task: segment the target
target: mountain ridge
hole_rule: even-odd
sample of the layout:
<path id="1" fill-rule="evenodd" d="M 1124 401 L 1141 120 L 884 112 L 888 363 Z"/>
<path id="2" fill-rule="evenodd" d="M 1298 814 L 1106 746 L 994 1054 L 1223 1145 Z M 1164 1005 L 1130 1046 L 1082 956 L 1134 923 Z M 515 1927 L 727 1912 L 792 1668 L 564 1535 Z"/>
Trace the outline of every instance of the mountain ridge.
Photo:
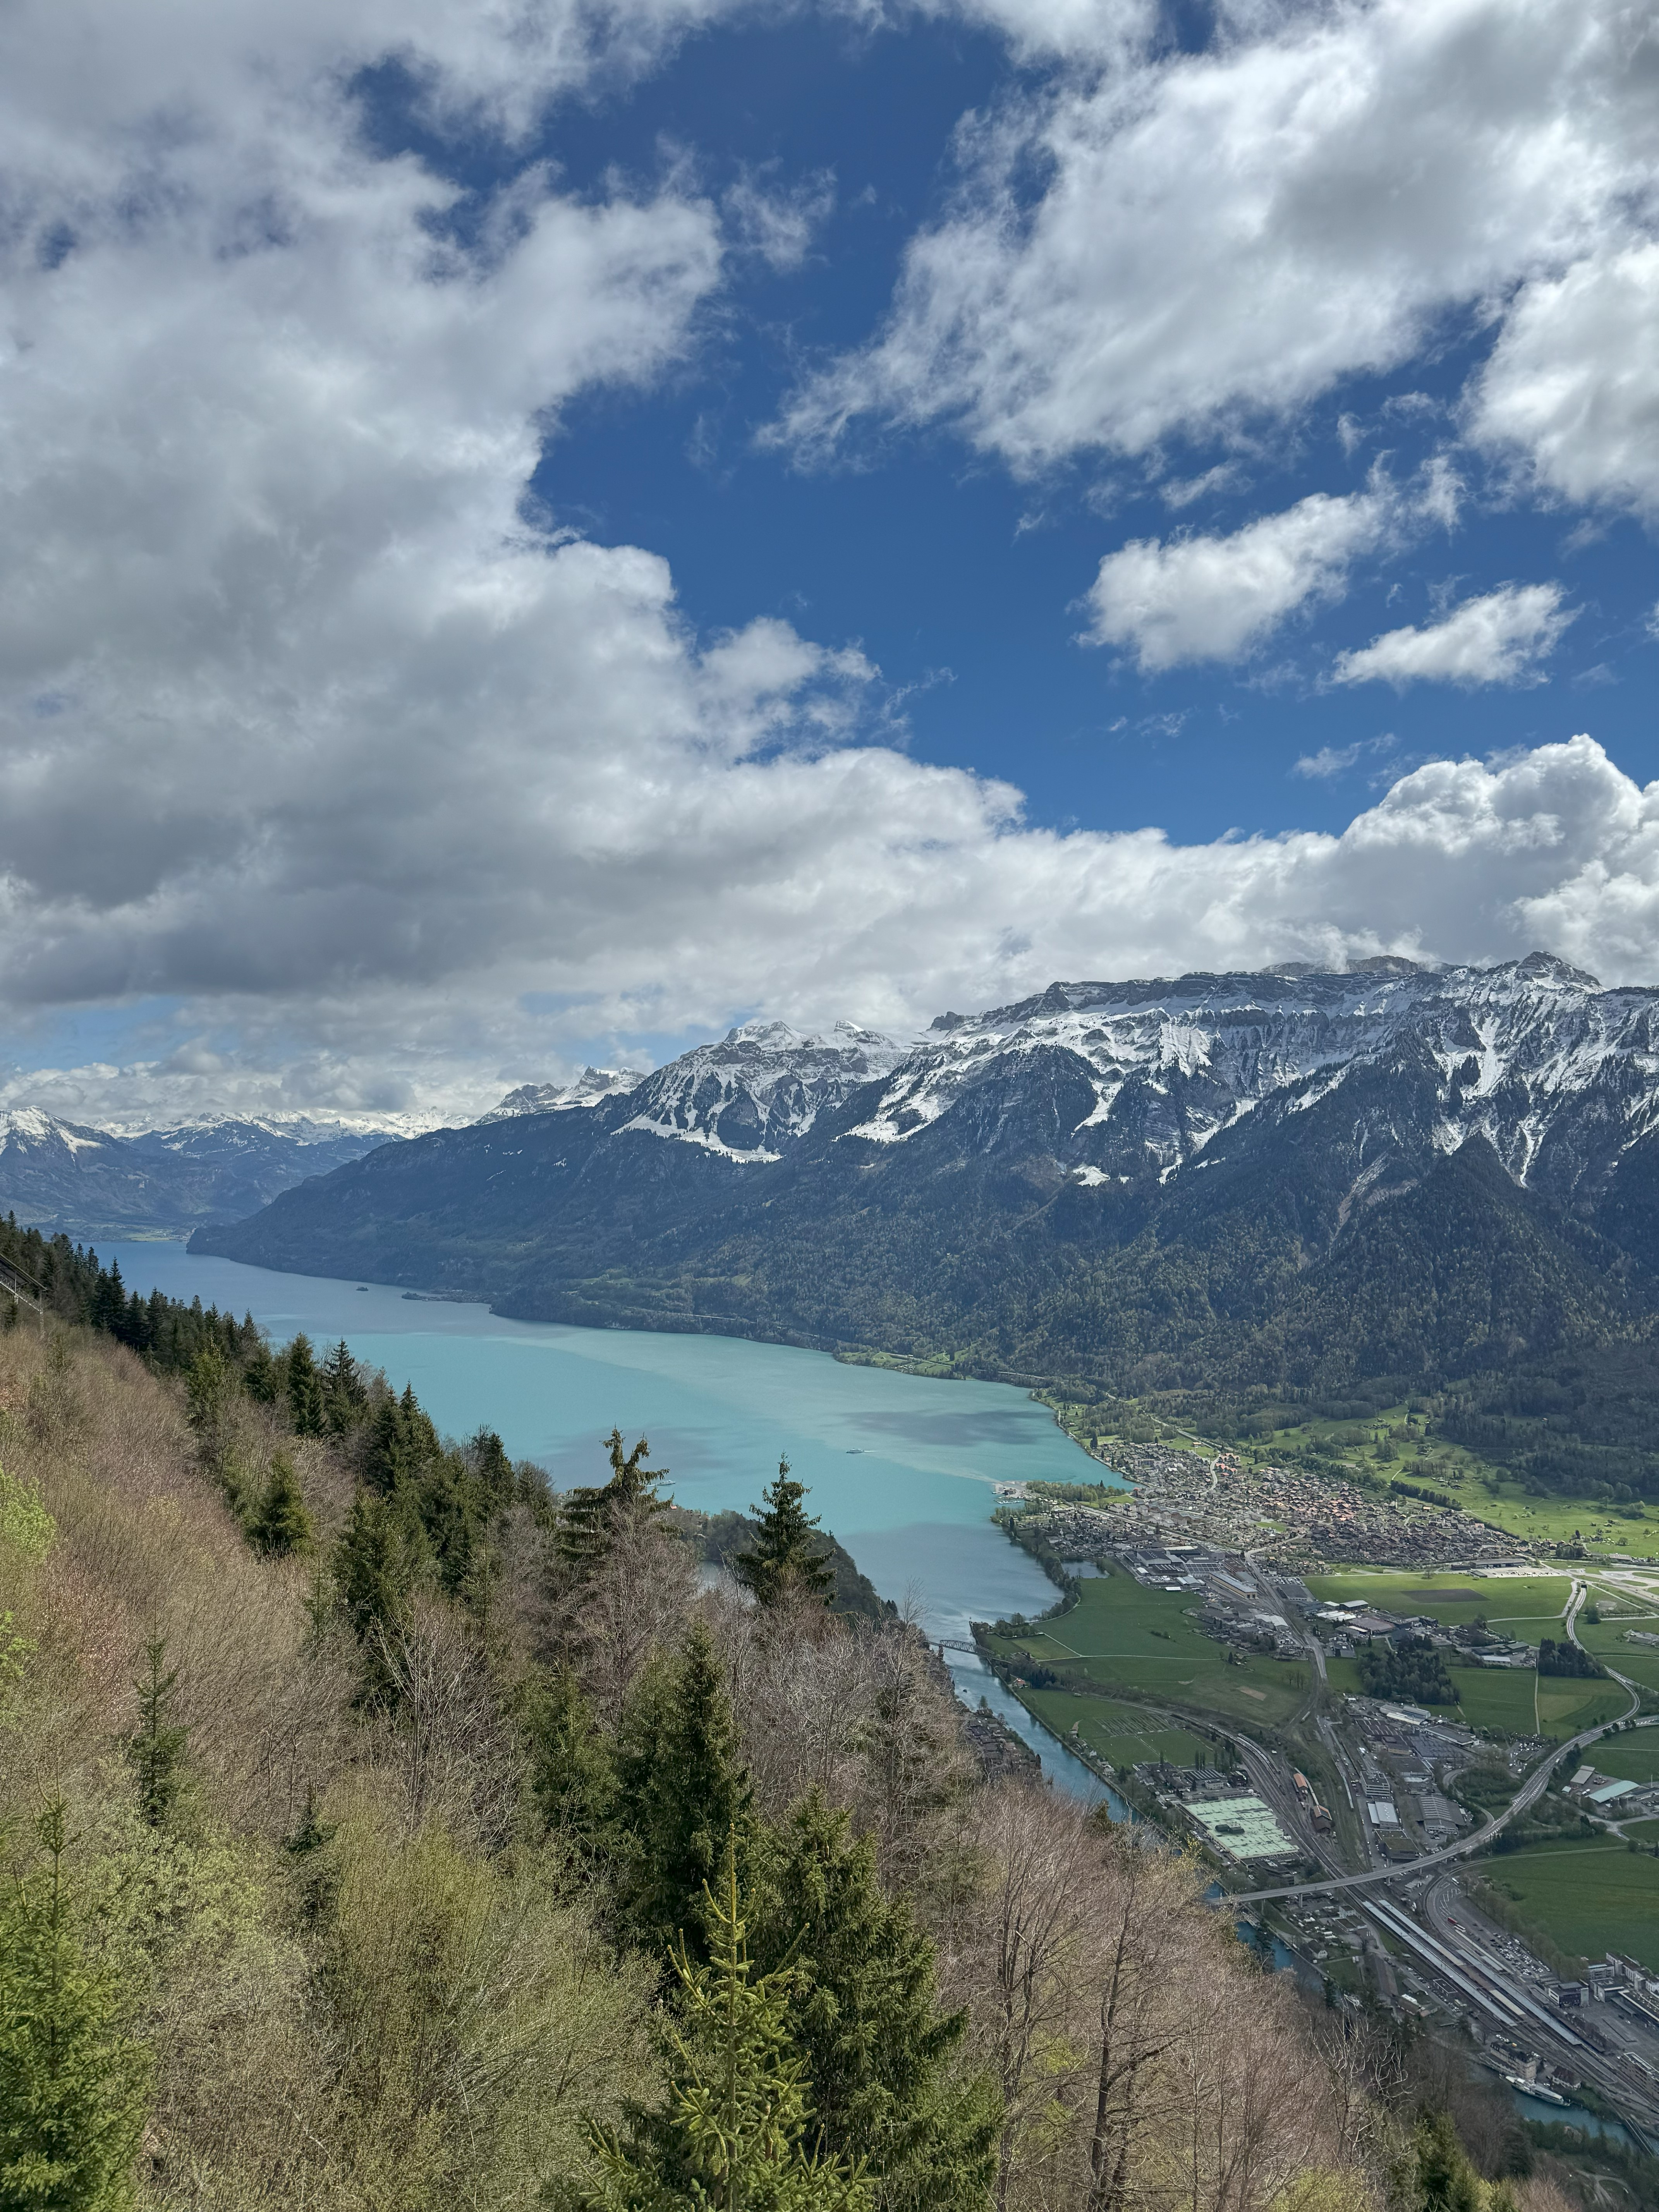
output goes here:
<path id="1" fill-rule="evenodd" d="M 1312 1391 L 1392 1376 L 1403 1389 L 1437 1386 L 1478 1366 L 1555 1357 L 1564 1346 L 1639 1337 L 1659 1299 L 1659 990 L 1602 988 L 1570 964 L 1538 953 L 1498 968 L 1431 970 L 1395 958 L 1351 972 L 1202 974 L 1145 982 L 1065 982 L 983 1015 L 948 1014 L 912 1043 L 847 1028 L 822 1036 L 751 1023 L 574 1110 L 526 1111 L 389 1146 L 278 1198 L 246 1223 L 199 1231 L 192 1248 L 278 1267 L 477 1296 L 520 1318 L 737 1334 L 904 1358 L 949 1356 L 981 1372 L 1072 1373 L 1127 1393 L 1207 1384 Z"/>

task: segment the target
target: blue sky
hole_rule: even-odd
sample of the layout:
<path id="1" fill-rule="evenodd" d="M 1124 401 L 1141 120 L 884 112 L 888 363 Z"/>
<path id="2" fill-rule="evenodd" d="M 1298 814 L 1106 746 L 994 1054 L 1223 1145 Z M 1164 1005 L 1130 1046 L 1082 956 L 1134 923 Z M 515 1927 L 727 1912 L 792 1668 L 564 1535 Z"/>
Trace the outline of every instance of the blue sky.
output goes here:
<path id="1" fill-rule="evenodd" d="M 664 0 L 458 12 L 433 0 L 190 0 L 146 27 L 76 0 L 9 17 L 6 381 L 0 768 L 12 1097 L 129 1121 L 219 1108 L 450 1111 L 594 1059 L 642 1062 L 751 1013 L 902 1028 L 1074 975 L 1407 953 L 1437 961 L 1502 959 L 1542 943 L 1616 981 L 1659 981 L 1655 513 L 1659 507 L 1659 258 L 1651 36 L 1608 0 L 1419 0 L 1160 11 L 1139 0 L 771 8 Z"/>

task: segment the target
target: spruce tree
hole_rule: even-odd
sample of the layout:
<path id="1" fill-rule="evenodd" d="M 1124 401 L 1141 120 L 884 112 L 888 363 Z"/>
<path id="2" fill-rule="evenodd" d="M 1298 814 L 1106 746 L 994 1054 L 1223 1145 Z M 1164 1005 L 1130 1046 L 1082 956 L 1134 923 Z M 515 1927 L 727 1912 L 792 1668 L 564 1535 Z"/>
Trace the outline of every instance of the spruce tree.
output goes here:
<path id="1" fill-rule="evenodd" d="M 281 1370 L 263 1337 L 256 1337 L 248 1346 L 244 1358 L 243 1383 L 248 1395 L 258 1403 L 275 1404 L 282 1382 Z"/>
<path id="2" fill-rule="evenodd" d="M 793 1595 L 817 1598 L 828 1604 L 834 1594 L 834 1570 L 823 1554 L 818 1521 L 807 1516 L 804 1509 L 806 1487 L 793 1479 L 787 1457 L 781 1458 L 777 1477 L 763 1493 L 763 1504 L 752 1510 L 757 1520 L 755 1546 L 732 1562 L 737 1577 L 763 1607 L 775 1604 Z"/>
<path id="3" fill-rule="evenodd" d="M 716 1872 L 728 1836 L 745 1850 L 751 1830 L 750 1781 L 740 1755 L 720 1657 L 704 1622 L 693 1619 L 677 1664 L 647 1676 L 625 1713 L 618 1757 L 617 1820 L 622 1843 L 621 1901 L 625 1916 L 641 1942 L 660 1954 L 685 1941 L 694 1959 L 702 1956 L 702 1912 L 706 1886 Z"/>
<path id="4" fill-rule="evenodd" d="M 216 1344 L 204 1344 L 192 1362 L 186 1378 L 186 1409 L 191 1428 L 206 1441 L 211 1441 L 216 1432 L 228 1386 L 228 1372 L 222 1352 Z"/>
<path id="5" fill-rule="evenodd" d="M 188 1729 L 173 1719 L 178 1669 L 165 1668 L 166 1639 L 155 1637 L 144 1645 L 145 1671 L 137 1682 L 140 1714 L 139 1727 L 128 1741 L 127 1756 L 137 1778 L 140 1813 L 149 1826 L 162 1826 L 178 1798 L 184 1783 L 184 1764 L 188 1747 Z"/>
<path id="6" fill-rule="evenodd" d="M 326 1425 L 331 1434 L 345 1435 L 356 1423 L 365 1405 L 367 1394 L 355 1359 L 345 1340 L 342 1339 L 331 1348 L 319 1371 Z"/>
<path id="7" fill-rule="evenodd" d="M 545 1835 L 585 1854 L 601 1838 L 614 1801 L 616 1776 L 612 1750 L 573 1670 L 566 1665 L 537 1686 L 527 1703 L 524 1723 L 529 1745 L 530 1788 Z"/>
<path id="8" fill-rule="evenodd" d="M 708 2208 L 708 2212 L 870 2212 L 873 2199 L 862 2166 L 823 2154 L 817 2145 L 805 2065 L 792 2045 L 789 2025 L 791 1982 L 787 1972 L 757 1976 L 749 1958 L 735 1840 L 728 1835 L 719 1882 L 705 1893 L 704 1916 L 709 1932 L 708 1962 L 696 1965 L 683 1947 L 675 1957 L 676 2000 L 665 2039 L 665 2103 L 655 2111 L 632 2110 L 628 2140 L 596 2130 L 592 2138 L 599 2176 L 580 2200 L 587 2212 L 682 2212 L 682 2208 Z"/>
<path id="9" fill-rule="evenodd" d="M 295 1432 L 302 1436 L 321 1436 L 325 1427 L 325 1413 L 322 1387 L 308 1339 L 302 1332 L 296 1334 L 289 1347 L 285 1365 L 285 1387 Z"/>
<path id="10" fill-rule="evenodd" d="M 0 1905 L 0 2203 L 9 2212 L 118 2212 L 131 2203 L 131 2169 L 143 2128 L 149 2072 L 146 2052 L 120 2032 L 114 1990 L 107 1978 L 90 1970 L 74 1933 L 63 1873 L 67 1839 L 64 1801 L 54 1797 L 43 1809 L 36 1826 L 46 1863 L 36 1879 L 16 1881 Z"/>
<path id="11" fill-rule="evenodd" d="M 620 1429 L 613 1429 L 605 1444 L 611 1469 L 611 1479 L 603 1486 L 574 1487 L 561 1501 L 557 1539 L 558 1555 L 567 1565 L 585 1572 L 593 1571 L 608 1553 L 617 1520 L 633 1514 L 652 1518 L 665 1510 L 667 1502 L 656 1495 L 656 1486 L 667 1479 L 668 1469 L 648 1468 L 649 1442 L 641 1436 L 630 1452 L 625 1450 Z"/>
<path id="12" fill-rule="evenodd" d="M 846 2155 L 866 2152 L 880 2177 L 875 2200 L 884 2212 L 963 2212 L 988 2203 L 996 2172 L 1002 2115 L 994 2087 L 983 2077 L 958 2077 L 951 2065 L 966 2034 L 967 2015 L 937 2006 L 934 1946 L 915 1925 L 907 1905 L 885 1895 L 878 1874 L 873 1838 L 854 1837 L 848 1814 L 834 1809 L 816 1790 L 796 1808 L 786 1826 L 760 1846 L 763 1866 L 754 1915 L 756 1960 L 763 1968 L 793 1970 L 792 2032 L 805 2066 L 815 2115 L 826 2148 Z"/>
<path id="13" fill-rule="evenodd" d="M 404 1614 L 407 1564 L 389 1501 L 361 1486 L 354 1498 L 352 1513 L 336 1545 L 331 1569 L 338 1603 L 362 1651 L 359 1703 L 373 1705 L 384 1704 L 392 1697 L 393 1687 L 384 1650 L 384 1637 L 399 1626 Z"/>
<path id="14" fill-rule="evenodd" d="M 246 1527 L 247 1540 L 253 1549 L 265 1557 L 284 1557 L 308 1552 L 313 1541 L 313 1527 L 291 1462 L 286 1454 L 277 1453 L 273 1459 L 265 1494 Z"/>

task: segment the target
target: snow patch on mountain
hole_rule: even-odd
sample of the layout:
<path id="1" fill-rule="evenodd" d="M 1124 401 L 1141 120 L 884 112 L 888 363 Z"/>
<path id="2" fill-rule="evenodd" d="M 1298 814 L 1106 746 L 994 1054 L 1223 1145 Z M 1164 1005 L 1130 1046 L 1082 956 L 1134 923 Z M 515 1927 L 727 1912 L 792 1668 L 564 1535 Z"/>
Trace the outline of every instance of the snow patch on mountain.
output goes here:
<path id="1" fill-rule="evenodd" d="M 606 1099 L 630 1093 L 645 1078 L 638 1072 L 601 1068 L 590 1065 L 567 1085 L 526 1084 L 509 1092 L 495 1109 L 478 1118 L 482 1124 L 523 1115 L 591 1108 Z"/>

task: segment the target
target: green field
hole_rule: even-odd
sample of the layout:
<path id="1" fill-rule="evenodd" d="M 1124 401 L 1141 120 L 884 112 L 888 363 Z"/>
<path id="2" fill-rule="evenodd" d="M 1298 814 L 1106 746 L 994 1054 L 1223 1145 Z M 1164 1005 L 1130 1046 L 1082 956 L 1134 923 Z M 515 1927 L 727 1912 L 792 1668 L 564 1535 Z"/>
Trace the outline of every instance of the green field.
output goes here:
<path id="1" fill-rule="evenodd" d="M 1472 1726 L 1517 1736 L 1540 1735 L 1561 1741 L 1598 1721 L 1614 1717 L 1624 1712 L 1629 1700 L 1615 1683 L 1572 1678 L 1536 1677 L 1532 1669 L 1516 1672 L 1452 1665 L 1449 1670 L 1460 1702 L 1455 1708 L 1424 1708 L 1462 1719 Z M 1356 1661 L 1333 1658 L 1328 1662 L 1328 1677 L 1333 1692 L 1364 1694 Z"/>
<path id="2" fill-rule="evenodd" d="M 1571 1595 L 1571 1579 L 1560 1575 L 1476 1579 L 1468 1575 L 1417 1571 L 1358 1570 L 1306 1578 L 1310 1593 L 1322 1601 L 1346 1604 L 1369 1603 L 1395 1614 L 1431 1616 L 1448 1627 L 1464 1625 L 1482 1615 L 1493 1628 L 1534 1641 L 1550 1632 L 1548 1623 L 1561 1617 Z"/>
<path id="3" fill-rule="evenodd" d="M 1628 1850 L 1622 1840 L 1610 1838 L 1536 1844 L 1481 1861 L 1479 1871 L 1564 1950 L 1594 1960 L 1611 1948 L 1634 1955 L 1651 1970 L 1659 1971 L 1659 1858 Z"/>
<path id="4" fill-rule="evenodd" d="M 1113 1766 L 1131 1766 L 1156 1759 L 1186 1766 L 1217 1761 L 1217 1748 L 1182 1728 L 1161 1725 L 1155 1717 L 1135 1706 L 1093 1695 L 1052 1691 L 1029 1691 L 1022 1694 L 1032 1711 L 1055 1735 L 1070 1740 L 1074 1728 L 1085 1745 Z"/>
<path id="5" fill-rule="evenodd" d="M 1172 1705 L 1244 1722 L 1271 1723 L 1284 1719 L 1307 1698 L 1311 1663 L 1251 1657 L 1242 1665 L 1230 1664 L 1224 1647 L 1200 1633 L 1185 1612 L 1194 1597 L 1146 1589 L 1121 1571 L 1082 1582 L 1078 1605 L 1067 1613 L 1018 1639 L 994 1639 L 994 1648 L 1017 1663 L 1022 1652 L 1036 1662 L 1085 1676 L 1105 1688 L 1121 1687 Z"/>
<path id="6" fill-rule="evenodd" d="M 1642 1729 L 1605 1736 L 1589 1750 L 1588 1758 L 1598 1771 L 1610 1778 L 1642 1782 L 1659 1781 L 1659 1729 Z"/>

